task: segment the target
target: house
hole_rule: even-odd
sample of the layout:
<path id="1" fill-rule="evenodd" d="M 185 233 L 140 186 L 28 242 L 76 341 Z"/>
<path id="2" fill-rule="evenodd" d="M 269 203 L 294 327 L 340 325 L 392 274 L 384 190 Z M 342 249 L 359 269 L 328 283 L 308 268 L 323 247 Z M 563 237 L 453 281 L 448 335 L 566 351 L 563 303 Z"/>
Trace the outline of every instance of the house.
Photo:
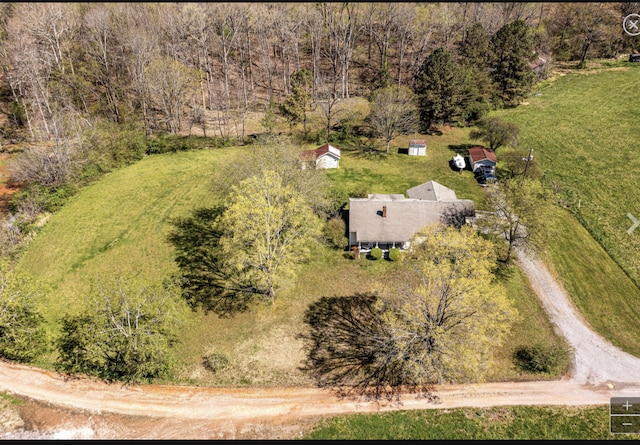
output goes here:
<path id="1" fill-rule="evenodd" d="M 425 140 L 410 140 L 409 143 L 408 154 L 412 156 L 426 156 L 427 144 Z"/>
<path id="2" fill-rule="evenodd" d="M 548 73 L 550 68 L 550 57 L 543 52 L 537 51 L 536 54 L 536 60 L 529 62 L 529 66 L 536 75 L 538 79 L 544 79 L 548 77 Z"/>
<path id="3" fill-rule="evenodd" d="M 303 161 L 303 168 L 305 168 L 307 163 L 313 163 L 317 169 L 324 168 L 322 169 L 333 168 L 339 168 L 340 153 L 339 149 L 329 144 L 325 144 L 313 150 L 306 150 L 301 153 L 301 157 Z"/>
<path id="4" fill-rule="evenodd" d="M 407 190 L 407 198 L 402 194 L 369 194 L 367 198 L 349 198 L 349 244 L 358 248 L 359 252 L 366 252 L 375 247 L 380 247 L 383 251 L 393 247 L 401 249 L 407 249 L 414 234 L 427 225 L 441 221 L 442 216 L 448 211 L 457 210 L 465 210 L 473 213 L 474 201 L 458 199 L 454 191 L 434 181 L 429 181 Z"/>
<path id="5" fill-rule="evenodd" d="M 483 173 L 487 177 L 495 177 L 495 172 L 497 160 L 495 153 L 484 147 L 476 146 L 468 150 L 470 165 L 474 173 Z"/>

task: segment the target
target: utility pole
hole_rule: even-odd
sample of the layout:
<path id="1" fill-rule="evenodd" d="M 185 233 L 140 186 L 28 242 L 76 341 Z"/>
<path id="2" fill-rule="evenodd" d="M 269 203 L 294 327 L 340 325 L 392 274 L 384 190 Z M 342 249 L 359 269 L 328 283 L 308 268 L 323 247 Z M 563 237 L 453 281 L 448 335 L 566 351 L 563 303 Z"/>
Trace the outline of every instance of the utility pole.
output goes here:
<path id="1" fill-rule="evenodd" d="M 525 178 L 529 163 L 532 159 L 532 154 L 533 150 L 534 149 L 530 148 L 528 157 L 527 158 L 523 158 L 523 160 L 526 160 L 526 163 L 525 168 L 523 174 L 523 179 Z"/>

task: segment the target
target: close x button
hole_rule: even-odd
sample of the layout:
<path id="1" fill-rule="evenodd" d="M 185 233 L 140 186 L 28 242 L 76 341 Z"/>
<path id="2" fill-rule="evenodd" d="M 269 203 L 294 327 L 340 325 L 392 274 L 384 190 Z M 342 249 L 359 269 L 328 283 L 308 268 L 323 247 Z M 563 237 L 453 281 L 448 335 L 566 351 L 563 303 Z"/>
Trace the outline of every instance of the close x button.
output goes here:
<path id="1" fill-rule="evenodd" d="M 640 397 L 615 397 L 610 399 L 610 433 L 631 433 L 640 434 Z"/>

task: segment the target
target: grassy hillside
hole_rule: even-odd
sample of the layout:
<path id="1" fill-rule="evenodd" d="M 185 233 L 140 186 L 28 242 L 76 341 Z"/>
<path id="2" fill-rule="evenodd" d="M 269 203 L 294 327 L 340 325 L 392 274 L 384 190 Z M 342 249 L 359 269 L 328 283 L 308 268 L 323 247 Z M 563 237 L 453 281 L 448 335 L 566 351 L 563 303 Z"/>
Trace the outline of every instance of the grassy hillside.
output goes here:
<path id="1" fill-rule="evenodd" d="M 150 156 L 130 167 L 107 175 L 102 181 L 87 188 L 76 196 L 45 225 L 21 259 L 18 267 L 33 274 L 50 289 L 45 314 L 48 321 L 55 322 L 64 311 L 76 309 L 83 295 L 87 292 L 91 278 L 101 275 L 128 274 L 138 271 L 152 280 L 162 279 L 174 266 L 171 260 L 171 248 L 166 242 L 169 218 L 188 214 L 193 207 L 209 205 L 215 197 L 210 191 L 209 176 L 233 158 L 235 152 L 219 148 L 214 153 L 210 151 L 179 152 L 160 156 Z"/>
<path id="2" fill-rule="evenodd" d="M 166 241 L 170 218 L 187 215 L 192 209 L 209 205 L 219 198 L 209 184 L 213 175 L 225 175 L 225 166 L 250 153 L 250 146 L 149 156 L 140 162 L 110 175 L 79 193 L 58 213 L 54 214 L 30 246 L 18 265 L 19 269 L 32 273 L 50 289 L 42 304 L 53 336 L 59 328 L 56 323 L 64 313 L 76 311 L 87 294 L 91 278 L 96 276 L 138 272 L 152 281 L 160 281 L 175 268 L 172 248 Z M 303 357 L 298 334 L 303 327 L 303 313 L 309 304 L 322 296 L 347 295 L 368 290 L 373 280 L 397 264 L 384 261 L 354 261 L 345 257 L 343 252 L 324 248 L 302 267 L 296 279 L 282 288 L 275 307 L 258 307 L 228 320 L 201 313 L 192 313 L 181 335 L 181 344 L 176 350 L 181 367 L 174 381 L 199 385 L 301 385 L 312 384 L 297 369 Z M 345 151 L 341 160 L 341 168 L 330 174 L 336 186 L 348 190 L 362 184 L 370 192 L 403 193 L 407 188 L 432 179 L 454 188 L 462 198 L 478 199 L 482 192 L 469 171 L 461 175 L 448 167 L 448 159 L 454 154 L 447 146 L 465 142 L 468 130 L 453 129 L 430 144 L 427 157 L 412 157 L 397 153 L 397 145 L 388 157 L 368 158 L 354 151 Z M 511 357 L 514 348 L 535 343 L 554 344 L 561 341 L 553 332 L 536 298 L 518 269 L 503 278 L 523 317 L 522 322 L 514 326 L 512 336 L 504 349 L 498 352 L 499 366 L 493 380 L 539 379 L 537 375 L 523 373 L 514 367 Z M 202 356 L 213 352 L 222 353 L 230 359 L 230 366 L 213 375 L 201 365 Z"/>
<path id="3" fill-rule="evenodd" d="M 530 97 L 528 105 L 496 113 L 519 126 L 521 147 L 534 148 L 534 157 L 545 172 L 547 183 L 558 191 L 558 195 L 592 235 L 636 283 L 640 286 L 640 229 L 631 234 L 626 233 L 632 224 L 626 213 L 640 217 L 640 159 L 637 155 L 640 109 L 635 99 L 640 79 L 640 67 L 629 63 L 614 68 L 573 72 L 541 85 L 537 96 Z"/>

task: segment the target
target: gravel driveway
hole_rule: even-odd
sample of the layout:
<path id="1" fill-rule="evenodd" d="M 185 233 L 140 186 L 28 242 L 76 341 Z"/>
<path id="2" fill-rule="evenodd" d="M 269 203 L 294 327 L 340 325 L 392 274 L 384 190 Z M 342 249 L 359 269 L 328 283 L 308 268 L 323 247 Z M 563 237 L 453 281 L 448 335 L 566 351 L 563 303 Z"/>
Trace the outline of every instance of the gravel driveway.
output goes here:
<path id="1" fill-rule="evenodd" d="M 518 255 L 520 265 L 527 276 L 533 289 L 537 294 L 556 329 L 566 339 L 573 349 L 573 367 L 570 379 L 577 383 L 585 383 L 598 384 L 615 382 L 624 383 L 640 383 L 640 359 L 625 352 L 614 346 L 591 329 L 583 318 L 577 311 L 569 298 L 559 283 L 555 280 L 541 261 L 519 250 Z"/>

